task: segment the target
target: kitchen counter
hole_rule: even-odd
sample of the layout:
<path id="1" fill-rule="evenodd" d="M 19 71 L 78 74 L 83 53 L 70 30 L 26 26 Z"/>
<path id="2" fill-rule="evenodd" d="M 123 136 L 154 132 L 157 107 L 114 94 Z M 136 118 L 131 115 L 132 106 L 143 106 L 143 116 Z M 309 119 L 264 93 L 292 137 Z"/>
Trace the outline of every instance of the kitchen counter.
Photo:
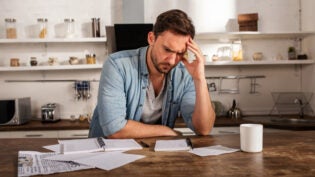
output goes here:
<path id="1" fill-rule="evenodd" d="M 270 121 L 269 116 L 249 116 L 247 120 L 247 116 L 240 119 L 233 119 L 224 117 L 220 117 L 216 118 L 215 122 L 214 127 L 225 127 L 238 126 L 243 123 L 256 123 L 263 124 L 265 128 L 272 128 L 290 130 L 315 130 L 315 123 L 310 123 L 304 122 L 306 123 L 286 122 L 287 121 L 280 122 Z M 178 119 L 175 126 L 178 127 L 182 128 L 186 126 L 182 119 Z M 311 117 L 306 119 L 311 119 L 315 121 L 315 118 Z"/>
<path id="2" fill-rule="evenodd" d="M 247 153 L 239 151 L 238 152 L 215 156 L 200 157 L 190 153 L 184 152 L 154 152 L 153 149 L 156 139 L 167 139 L 184 138 L 182 137 L 165 137 L 140 139 L 149 144 L 151 148 L 145 148 L 141 150 L 136 150 L 130 151 L 128 153 L 145 155 L 146 157 L 116 169 L 110 171 L 106 171 L 98 169 L 93 169 L 49 175 L 46 176 L 64 177 L 65 176 L 69 177 L 102 176 L 168 176 L 262 176 L 288 176 L 292 177 L 297 176 L 314 176 L 315 172 L 314 164 L 315 164 L 315 131 L 289 131 L 291 132 L 264 133 L 263 148 L 263 152 L 255 153 Z M 0 172 L 1 176 L 12 177 L 17 175 L 17 163 L 18 151 L 25 150 L 48 152 L 41 146 L 48 145 L 57 144 L 57 139 L 0 139 L 0 159 Z M 233 148 L 240 148 L 240 139 L 238 134 L 227 135 L 191 136 L 194 147 L 204 147 L 214 145 L 221 145 Z"/>
<path id="3" fill-rule="evenodd" d="M 17 126 L 18 125 L 4 126 L 0 126 L 0 131 L 25 131 L 48 130 L 84 130 L 89 129 L 89 124 L 87 120 L 83 121 L 75 120 L 77 121 L 71 121 L 67 119 L 62 119 L 61 121 L 53 123 L 43 123 L 39 120 L 33 120 L 25 124 Z M 246 120 L 246 118 L 238 119 L 234 119 L 223 117 L 216 118 L 214 127 L 225 127 L 238 126 L 243 123 L 260 123 L 264 125 L 264 127 L 269 128 L 285 129 L 292 130 L 315 130 L 315 124 L 303 123 L 296 124 L 294 123 L 272 122 L 263 120 L 261 115 L 258 120 Z M 187 128 L 181 117 L 176 120 L 175 128 Z"/>
<path id="4" fill-rule="evenodd" d="M 60 121 L 52 123 L 43 123 L 39 120 L 32 120 L 29 122 L 25 124 L 21 125 L 6 125 L 0 126 L 0 132 L 3 131 L 27 131 L 46 130 L 84 130 L 89 129 L 89 124 L 87 120 L 83 121 L 75 120 L 77 121 L 72 121 L 65 119 L 60 120 Z"/>

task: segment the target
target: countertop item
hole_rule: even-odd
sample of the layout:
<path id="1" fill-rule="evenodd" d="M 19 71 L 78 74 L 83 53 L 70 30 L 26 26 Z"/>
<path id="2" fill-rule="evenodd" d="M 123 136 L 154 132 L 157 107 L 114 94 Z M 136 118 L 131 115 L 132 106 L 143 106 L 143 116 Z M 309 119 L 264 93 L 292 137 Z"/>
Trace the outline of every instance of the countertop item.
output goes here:
<path id="1" fill-rule="evenodd" d="M 146 157 L 113 170 L 107 171 L 96 169 L 83 170 L 71 172 L 55 174 L 46 176 L 62 177 L 65 176 L 69 177 L 102 176 L 126 176 L 127 173 L 129 177 L 138 176 L 201 176 L 260 176 L 288 176 L 293 177 L 310 176 L 314 176 L 315 172 L 314 163 L 315 165 L 315 140 L 314 131 L 289 131 L 291 132 L 264 133 L 264 144 L 263 151 L 258 153 L 248 153 L 240 151 L 223 155 L 200 157 L 187 152 L 154 152 L 153 150 L 156 139 L 179 139 L 185 137 L 164 137 L 140 139 L 136 139 L 136 141 L 143 141 L 151 147 L 138 150 L 128 151 L 128 153 L 145 155 Z M 5 174 L 6 177 L 15 177 L 17 173 L 17 163 L 18 151 L 27 150 L 45 152 L 49 152 L 41 146 L 54 144 L 58 143 L 56 139 L 1 139 L 0 148 L 1 148 L 0 155 L 0 168 L 1 174 Z M 238 133 L 231 135 L 190 136 L 194 148 L 216 145 L 220 145 L 232 148 L 240 148 L 240 138 Z"/>

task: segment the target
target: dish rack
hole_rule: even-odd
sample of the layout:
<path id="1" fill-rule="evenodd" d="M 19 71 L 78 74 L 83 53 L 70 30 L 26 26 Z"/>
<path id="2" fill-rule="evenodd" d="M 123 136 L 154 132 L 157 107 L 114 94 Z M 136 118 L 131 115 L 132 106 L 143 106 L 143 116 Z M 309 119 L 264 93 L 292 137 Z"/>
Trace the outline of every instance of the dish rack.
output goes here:
<path id="1" fill-rule="evenodd" d="M 260 85 L 257 83 L 257 79 L 261 78 L 265 78 L 265 76 L 261 75 L 237 75 L 233 76 L 222 76 L 206 77 L 208 84 L 208 86 L 209 92 L 213 92 L 218 91 L 218 93 L 223 94 L 239 94 L 240 90 L 239 88 L 240 80 L 243 79 L 250 79 L 250 89 L 249 93 L 252 94 L 258 94 L 257 87 Z M 233 86 L 225 86 L 225 83 L 230 82 L 233 81 L 235 82 L 231 84 Z M 211 82 L 211 80 L 218 80 L 218 88 L 215 83 L 216 82 Z"/>
<path id="2" fill-rule="evenodd" d="M 285 115 L 295 115 L 299 114 L 300 116 L 305 114 L 308 115 L 313 115 L 314 113 L 309 103 L 313 96 L 313 92 L 272 92 L 271 94 L 274 101 L 274 104 L 269 114 L 269 115 L 273 115 L 275 113 L 280 116 Z"/>

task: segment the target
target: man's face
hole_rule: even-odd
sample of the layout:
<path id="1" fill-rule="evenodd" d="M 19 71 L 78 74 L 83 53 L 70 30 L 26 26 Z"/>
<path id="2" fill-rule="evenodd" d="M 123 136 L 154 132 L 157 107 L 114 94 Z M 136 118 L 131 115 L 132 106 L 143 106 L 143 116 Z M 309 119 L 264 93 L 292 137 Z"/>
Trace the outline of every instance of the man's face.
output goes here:
<path id="1" fill-rule="evenodd" d="M 151 53 L 149 54 L 153 64 L 154 68 L 160 73 L 166 74 L 173 68 L 182 60 L 185 53 L 187 49 L 186 44 L 189 40 L 189 36 L 186 36 L 175 34 L 169 31 L 166 31 L 162 33 L 157 37 L 155 37 L 153 33 L 150 32 L 149 37 L 149 43 L 152 48 Z"/>

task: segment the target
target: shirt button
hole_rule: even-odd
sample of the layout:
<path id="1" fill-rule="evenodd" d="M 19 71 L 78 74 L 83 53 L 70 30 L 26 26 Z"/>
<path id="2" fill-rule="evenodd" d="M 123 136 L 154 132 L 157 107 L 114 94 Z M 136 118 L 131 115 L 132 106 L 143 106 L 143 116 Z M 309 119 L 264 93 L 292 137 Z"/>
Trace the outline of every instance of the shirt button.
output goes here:
<path id="1" fill-rule="evenodd" d="M 143 85 L 142 89 L 146 89 L 145 85 L 144 87 Z"/>
<path id="2" fill-rule="evenodd" d="M 142 107 L 144 105 L 140 104 L 139 107 Z"/>

